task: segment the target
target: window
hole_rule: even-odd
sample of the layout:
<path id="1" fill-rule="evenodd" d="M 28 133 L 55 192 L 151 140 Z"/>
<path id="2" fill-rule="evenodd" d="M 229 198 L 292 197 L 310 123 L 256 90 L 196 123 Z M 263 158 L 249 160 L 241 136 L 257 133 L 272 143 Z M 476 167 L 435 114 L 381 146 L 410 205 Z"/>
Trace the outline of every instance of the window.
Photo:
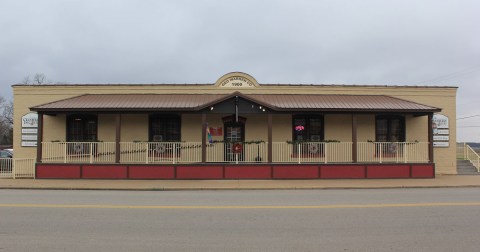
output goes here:
<path id="1" fill-rule="evenodd" d="M 324 140 L 324 136 L 323 134 L 324 130 L 323 117 L 318 115 L 303 115 L 299 116 L 293 116 L 293 141 L 309 141 L 318 142 Z"/>
<path id="2" fill-rule="evenodd" d="M 179 116 L 175 115 L 151 115 L 149 122 L 149 141 L 154 142 L 168 142 L 181 141 L 181 121 Z"/>
<path id="3" fill-rule="evenodd" d="M 68 142 L 80 142 L 97 141 L 97 115 L 71 115 L 67 117 L 67 138 L 66 136 Z"/>
<path id="4" fill-rule="evenodd" d="M 295 143 L 293 146 L 293 153 L 296 155 L 306 155 L 309 157 L 311 157 L 319 155 L 323 155 L 324 151 L 324 147 L 323 143 L 318 143 L 324 140 L 324 128 L 323 117 L 319 115 L 299 115 L 293 117 L 293 140 Z M 302 143 L 304 142 L 311 142 L 309 143 Z"/>
<path id="5" fill-rule="evenodd" d="M 405 142 L 405 120 L 403 116 L 377 116 L 376 121 L 376 142 Z"/>

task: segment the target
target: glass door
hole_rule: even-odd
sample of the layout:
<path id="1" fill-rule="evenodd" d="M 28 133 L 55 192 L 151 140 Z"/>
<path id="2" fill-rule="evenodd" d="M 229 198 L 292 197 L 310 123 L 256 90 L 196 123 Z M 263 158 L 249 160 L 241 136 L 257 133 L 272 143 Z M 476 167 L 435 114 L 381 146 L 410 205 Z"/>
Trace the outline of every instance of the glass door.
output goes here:
<path id="1" fill-rule="evenodd" d="M 239 123 L 235 124 L 224 124 L 225 131 L 224 135 L 225 147 L 225 161 L 229 162 L 240 161 L 244 161 L 244 148 L 243 144 L 244 140 L 244 125 Z"/>

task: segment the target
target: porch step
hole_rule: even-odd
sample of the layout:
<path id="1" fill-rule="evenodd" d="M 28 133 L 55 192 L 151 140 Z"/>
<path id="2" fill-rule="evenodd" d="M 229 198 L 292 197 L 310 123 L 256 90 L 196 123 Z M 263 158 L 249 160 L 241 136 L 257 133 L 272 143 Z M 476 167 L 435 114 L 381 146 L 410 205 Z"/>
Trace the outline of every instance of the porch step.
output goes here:
<path id="1" fill-rule="evenodd" d="M 457 174 L 460 175 L 480 175 L 480 174 L 474 166 L 467 160 L 457 160 Z"/>

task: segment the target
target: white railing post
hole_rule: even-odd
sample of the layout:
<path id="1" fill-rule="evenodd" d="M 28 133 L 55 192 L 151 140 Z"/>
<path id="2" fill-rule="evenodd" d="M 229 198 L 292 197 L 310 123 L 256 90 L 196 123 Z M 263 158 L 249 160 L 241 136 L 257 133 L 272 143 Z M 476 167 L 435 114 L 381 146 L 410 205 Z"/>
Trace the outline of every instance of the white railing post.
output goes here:
<path id="1" fill-rule="evenodd" d="M 93 154 L 92 156 L 93 152 L 93 147 L 91 142 L 89 145 L 90 149 L 89 150 L 89 155 L 90 159 L 89 162 L 90 164 L 93 163 Z"/>
<path id="2" fill-rule="evenodd" d="M 403 143 L 403 151 L 404 159 L 404 163 L 407 163 L 407 153 L 408 155 L 407 151 L 407 147 L 406 149 L 407 145 L 406 143 Z"/>
<path id="3" fill-rule="evenodd" d="M 463 145 L 463 154 L 464 152 L 463 159 L 466 160 L 467 160 L 467 150 L 466 145 L 467 147 L 466 142 L 464 142 Z"/>
<path id="4" fill-rule="evenodd" d="M 328 147 L 328 143 L 322 143 L 324 148 L 324 163 L 327 164 L 327 158 L 328 154 L 327 151 Z"/>
<path id="5" fill-rule="evenodd" d="M 380 163 L 382 163 L 382 160 L 384 148 L 384 144 L 383 143 L 379 143 L 380 145 L 380 161 L 379 159 Z"/>
<path id="6" fill-rule="evenodd" d="M 146 164 L 150 163 L 149 162 L 149 143 L 147 142 L 145 143 L 146 147 L 146 153 L 145 151 L 146 155 Z"/>
<path id="7" fill-rule="evenodd" d="M 16 179 L 16 164 L 15 159 L 11 159 L 12 173 L 13 179 Z"/>
<path id="8" fill-rule="evenodd" d="M 66 142 L 64 142 L 64 163 L 67 163 L 67 147 L 68 143 Z"/>
<path id="9" fill-rule="evenodd" d="M 175 161 L 176 153 L 176 143 L 173 143 L 173 151 L 172 149 L 173 153 L 171 154 L 173 154 L 172 158 L 173 160 L 173 164 L 175 164 L 176 160 Z"/>
<path id="10" fill-rule="evenodd" d="M 301 150 L 300 143 L 298 143 L 297 146 L 297 150 L 298 160 L 298 164 L 302 163 L 301 162 Z"/>

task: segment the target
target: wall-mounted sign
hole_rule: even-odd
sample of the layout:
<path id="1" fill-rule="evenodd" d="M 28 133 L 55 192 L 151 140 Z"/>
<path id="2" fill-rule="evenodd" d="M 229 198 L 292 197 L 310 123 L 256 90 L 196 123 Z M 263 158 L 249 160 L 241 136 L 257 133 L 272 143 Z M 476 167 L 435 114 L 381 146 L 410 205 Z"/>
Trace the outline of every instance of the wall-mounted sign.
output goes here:
<path id="1" fill-rule="evenodd" d="M 21 117 L 22 124 L 22 128 L 38 128 L 38 115 L 39 114 L 31 112 L 33 113 L 29 113 Z"/>
<path id="2" fill-rule="evenodd" d="M 449 135 L 449 129 L 437 129 L 437 134 L 440 135 Z"/>
<path id="3" fill-rule="evenodd" d="M 21 140 L 22 138 L 22 140 L 31 141 L 36 141 L 37 139 L 37 135 L 30 135 L 22 134 Z"/>
<path id="4" fill-rule="evenodd" d="M 434 141 L 449 141 L 449 136 L 447 135 L 434 135 L 433 138 Z"/>
<path id="5" fill-rule="evenodd" d="M 36 142 L 28 141 L 22 141 L 21 143 L 22 147 L 35 147 L 37 146 L 37 142 L 35 141 Z"/>
<path id="6" fill-rule="evenodd" d="M 238 88 L 242 88 L 255 87 L 255 85 L 253 82 L 246 78 L 241 76 L 233 76 L 224 80 L 220 83 L 220 87 Z"/>
<path id="7" fill-rule="evenodd" d="M 448 129 L 449 127 L 449 120 L 447 116 L 440 114 L 434 114 L 432 120 L 432 127 L 435 129 Z"/>
<path id="8" fill-rule="evenodd" d="M 449 147 L 449 142 L 433 142 L 433 146 L 436 147 Z"/>
<path id="9" fill-rule="evenodd" d="M 210 127 L 210 130 L 209 128 L 211 135 L 212 136 L 223 136 L 223 131 L 222 127 Z"/>
<path id="10" fill-rule="evenodd" d="M 433 140 L 433 146 L 436 147 L 449 147 L 449 118 L 446 116 L 442 114 L 434 114 L 432 118 Z"/>
<path id="11" fill-rule="evenodd" d="M 38 129 L 36 128 L 23 128 L 22 130 L 22 134 L 36 134 L 38 133 Z"/>
<path id="12" fill-rule="evenodd" d="M 21 145 L 23 147 L 35 147 L 37 146 L 38 130 L 38 114 L 33 112 L 22 116 L 21 120 L 22 124 Z"/>

